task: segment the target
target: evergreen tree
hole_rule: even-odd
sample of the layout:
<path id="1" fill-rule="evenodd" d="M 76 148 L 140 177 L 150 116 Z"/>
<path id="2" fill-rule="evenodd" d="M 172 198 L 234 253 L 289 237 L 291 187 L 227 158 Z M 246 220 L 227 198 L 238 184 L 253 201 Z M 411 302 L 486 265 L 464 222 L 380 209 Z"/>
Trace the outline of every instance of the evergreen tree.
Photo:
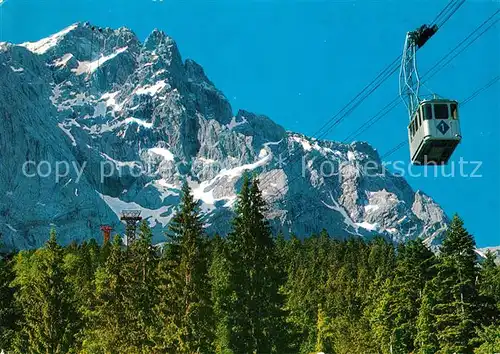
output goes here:
<path id="1" fill-rule="evenodd" d="M 482 343 L 478 348 L 474 350 L 474 354 L 490 354 L 495 353 L 495 354 L 500 352 L 500 324 L 496 323 L 498 324 L 491 325 L 483 328 L 479 330 L 479 335 L 478 342 Z"/>
<path id="2" fill-rule="evenodd" d="M 229 324 L 231 329 L 230 346 L 235 353 L 272 353 L 280 351 L 284 337 L 283 328 L 282 300 L 278 290 L 280 277 L 276 269 L 276 253 L 275 244 L 267 221 L 264 216 L 265 204 L 256 179 L 251 183 L 249 177 L 245 176 L 238 200 L 232 231 L 228 237 L 231 263 L 230 270 L 230 282 L 234 298 L 233 306 L 229 315 Z"/>
<path id="3" fill-rule="evenodd" d="M 417 353 L 422 354 L 433 354 L 437 352 L 438 348 L 438 340 L 436 331 L 434 311 L 435 303 L 434 295 L 436 290 L 432 288 L 432 282 L 428 282 L 424 288 L 421 304 L 420 306 L 416 324 L 417 330 L 414 346 L 417 348 Z"/>
<path id="4" fill-rule="evenodd" d="M 323 309 L 321 303 L 318 307 L 317 322 L 316 330 L 317 334 L 316 337 L 316 341 L 315 352 L 325 352 L 330 353 L 333 349 L 331 343 L 332 344 L 330 319 L 327 313 Z"/>
<path id="5" fill-rule="evenodd" d="M 293 234 L 285 245 L 278 249 L 287 277 L 281 291 L 285 298 L 285 304 L 284 308 L 288 314 L 286 318 L 287 337 L 289 338 L 289 352 L 309 353 L 314 349 L 316 341 L 316 330 L 314 321 L 317 314 L 314 312 L 318 305 L 314 295 L 309 292 L 314 281 L 311 276 L 313 264 L 306 256 L 305 248 L 302 242 Z"/>
<path id="6" fill-rule="evenodd" d="M 180 240 L 181 252 L 179 271 L 182 282 L 181 297 L 183 308 L 181 315 L 181 351 L 187 353 L 208 353 L 212 352 L 213 334 L 213 315 L 211 305 L 211 291 L 208 273 L 208 241 L 204 233 L 198 206 L 193 197 L 186 182 L 182 190 L 181 210 L 173 219 L 172 231 L 177 232 L 177 236 Z"/>
<path id="7" fill-rule="evenodd" d="M 11 347 L 11 343 L 17 329 L 16 324 L 20 314 L 14 303 L 14 290 L 10 285 L 14 278 L 14 272 L 12 268 L 13 261 L 11 255 L 0 253 L 0 350 L 5 349 L 7 352 Z"/>
<path id="8" fill-rule="evenodd" d="M 480 299 L 480 305 L 481 323 L 486 326 L 500 322 L 500 266 L 495 265 L 495 257 L 492 253 L 488 252 L 484 261 L 481 266 L 479 287 Z"/>
<path id="9" fill-rule="evenodd" d="M 211 353 L 214 340 L 214 326 L 211 299 L 211 290 L 208 273 L 208 240 L 204 233 L 198 204 L 194 199 L 186 182 L 182 189 L 182 197 L 180 209 L 173 218 L 169 226 L 170 230 L 169 238 L 174 242 L 170 245 L 169 259 L 173 261 L 175 277 L 167 281 L 172 285 L 170 291 L 177 303 L 174 308 L 170 307 L 171 315 L 169 321 L 173 321 L 176 334 L 174 338 L 177 353 Z"/>
<path id="10" fill-rule="evenodd" d="M 78 313 L 78 317 L 74 318 L 75 324 L 79 329 L 77 345 L 78 349 L 81 345 L 81 341 L 85 325 L 84 317 L 88 309 L 92 308 L 95 302 L 94 293 L 95 295 L 95 289 L 93 281 L 95 274 L 95 265 L 91 257 L 89 247 L 85 241 L 81 246 L 77 247 L 71 246 L 66 248 L 63 263 L 65 274 L 65 280 L 71 289 L 72 298 L 70 300 L 73 307 Z"/>
<path id="11" fill-rule="evenodd" d="M 139 353 L 134 343 L 130 343 L 128 334 L 132 325 L 128 320 L 128 312 L 127 285 L 124 270 L 126 266 L 126 254 L 122 247 L 122 242 L 120 237 L 116 235 L 110 247 L 109 255 L 105 263 L 99 266 L 95 275 L 95 302 L 93 308 L 89 309 L 86 315 L 88 323 L 88 327 L 85 331 L 85 336 L 83 342 L 83 353 Z"/>
<path id="12" fill-rule="evenodd" d="M 177 252 L 170 252 L 178 247 L 175 243 L 165 245 L 158 263 L 156 272 L 158 276 L 156 283 L 156 289 L 158 296 L 157 302 L 154 308 L 154 312 L 156 319 L 155 331 L 153 336 L 154 348 L 154 352 L 167 353 L 171 353 L 179 352 L 180 345 L 181 331 L 180 313 L 182 313 L 182 306 L 181 293 L 179 289 L 182 289 L 182 283 L 178 269 L 180 260 Z"/>
<path id="13" fill-rule="evenodd" d="M 378 307 L 374 315 L 375 326 L 373 330 L 378 331 L 378 338 L 384 352 L 401 353 L 408 353 L 414 351 L 414 346 L 418 313 L 422 300 L 423 292 L 426 282 L 432 279 L 435 260 L 434 254 L 423 244 L 421 239 L 417 239 L 399 247 L 395 271 L 393 280 L 388 279 L 383 292 L 378 301 Z"/>
<path id="14" fill-rule="evenodd" d="M 152 244 L 152 233 L 147 221 L 145 219 L 140 223 L 138 236 L 136 240 L 127 248 L 125 253 L 126 261 L 123 271 L 123 275 L 125 282 L 126 315 L 130 324 L 127 335 L 130 342 L 134 344 L 141 352 L 150 352 L 154 342 L 151 338 L 154 326 L 154 306 L 157 300 L 156 285 L 157 276 L 156 272 L 157 268 L 157 259 L 156 250 Z"/>
<path id="15" fill-rule="evenodd" d="M 23 319 L 20 330 L 15 341 L 15 351 L 21 353 L 67 353 L 71 351 L 74 345 L 74 337 L 77 330 L 77 312 L 72 306 L 72 293 L 71 288 L 65 281 L 65 273 L 63 267 L 63 250 L 57 243 L 55 231 L 53 229 L 44 248 L 39 249 L 32 254 L 25 252 L 21 252 L 17 255 L 14 269 L 17 277 L 12 284 L 17 287 L 16 296 L 16 302 L 22 311 Z"/>
<path id="16" fill-rule="evenodd" d="M 488 251 L 485 259 L 481 266 L 480 278 L 481 280 L 480 287 L 480 291 L 481 295 L 486 296 L 492 298 L 494 302 L 500 304 L 500 266 L 495 264 L 495 255 Z"/>
<path id="17" fill-rule="evenodd" d="M 495 264 L 495 257 L 492 253 L 488 252 L 484 261 L 481 265 L 480 280 L 480 302 L 481 326 L 477 329 L 478 337 L 475 341 L 479 348 L 474 353 L 495 353 L 500 352 L 500 266 Z"/>
<path id="18" fill-rule="evenodd" d="M 230 265 L 226 241 L 217 235 L 212 239 L 211 256 L 211 260 L 209 272 L 212 289 L 211 297 L 213 306 L 213 310 L 215 321 L 215 335 L 214 348 L 216 353 L 224 354 L 228 354 L 232 353 L 230 346 L 230 338 L 229 317 L 231 306 L 231 289 L 229 279 L 229 269 Z"/>
<path id="19" fill-rule="evenodd" d="M 476 286 L 476 280 L 479 274 L 476 265 L 475 243 L 473 238 L 466 230 L 463 225 L 463 221 L 457 216 L 455 216 L 443 241 L 437 275 L 433 280 L 435 292 L 434 296 L 436 303 L 432 310 L 435 321 L 440 353 L 464 353 L 473 351 L 471 341 L 475 335 L 475 328 L 478 323 L 478 292 Z"/>
<path id="20" fill-rule="evenodd" d="M 162 249 L 152 245 L 152 233 L 146 222 L 141 223 L 138 238 L 126 249 L 118 236 L 100 248 L 95 240 L 60 248 L 54 231 L 44 248 L 20 252 L 14 257 L 0 257 L 0 349 L 21 353 L 223 353 L 302 353 L 322 352 L 340 354 L 374 353 L 389 354 L 409 353 L 428 354 L 474 353 L 481 354 L 500 352 L 500 268 L 489 253 L 481 266 L 477 264 L 473 240 L 457 216 L 453 220 L 437 257 L 420 240 L 410 241 L 396 249 L 380 237 L 367 242 L 358 237 L 341 241 L 331 238 L 326 231 L 300 240 L 292 235 L 288 240 L 281 234 L 274 240 L 264 215 L 266 206 L 256 180 L 245 178 L 238 199 L 232 231 L 226 240 L 216 235 L 211 241 L 205 236 L 198 206 L 187 185 L 183 185 L 182 202 L 169 227 L 168 240 Z"/>

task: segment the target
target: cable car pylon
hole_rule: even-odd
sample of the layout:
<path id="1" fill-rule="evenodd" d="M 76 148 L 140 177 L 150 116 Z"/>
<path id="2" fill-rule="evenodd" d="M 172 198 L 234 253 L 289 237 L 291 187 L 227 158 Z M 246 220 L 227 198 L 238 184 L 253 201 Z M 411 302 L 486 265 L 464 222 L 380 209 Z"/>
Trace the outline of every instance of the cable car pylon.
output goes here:
<path id="1" fill-rule="evenodd" d="M 414 31 L 408 32 L 406 36 L 402 58 L 399 79 L 399 94 L 407 109 L 409 117 L 408 134 L 411 162 L 416 165 L 439 165 L 446 164 L 461 139 L 460 127 L 458 117 L 458 101 L 438 98 L 436 94 L 432 94 L 430 99 L 423 99 L 420 95 L 420 79 L 417 64 L 417 51 L 439 30 L 437 25 L 428 26 L 424 25 Z"/>

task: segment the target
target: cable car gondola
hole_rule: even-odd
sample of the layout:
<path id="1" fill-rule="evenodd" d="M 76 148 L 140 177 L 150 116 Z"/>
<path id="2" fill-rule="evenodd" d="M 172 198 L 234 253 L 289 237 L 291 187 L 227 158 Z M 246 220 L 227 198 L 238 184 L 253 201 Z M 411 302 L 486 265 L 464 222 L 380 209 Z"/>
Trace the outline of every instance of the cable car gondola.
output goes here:
<path id="1" fill-rule="evenodd" d="M 436 98 L 427 100 L 421 101 L 408 127 L 408 133 L 410 144 L 410 151 L 412 163 L 420 165 L 433 164 L 446 164 L 461 139 L 460 132 L 460 127 L 458 119 L 458 101 Z"/>
<path id="2" fill-rule="evenodd" d="M 399 91 L 409 113 L 410 123 L 408 127 L 408 133 L 411 162 L 416 165 L 446 164 L 457 146 L 461 140 L 461 136 L 457 101 L 441 98 L 434 94 L 431 99 L 423 99 L 419 96 L 420 80 L 418 74 L 416 62 L 416 52 L 437 30 L 437 26 L 429 27 L 425 25 L 415 31 L 407 33 L 401 66 Z"/>

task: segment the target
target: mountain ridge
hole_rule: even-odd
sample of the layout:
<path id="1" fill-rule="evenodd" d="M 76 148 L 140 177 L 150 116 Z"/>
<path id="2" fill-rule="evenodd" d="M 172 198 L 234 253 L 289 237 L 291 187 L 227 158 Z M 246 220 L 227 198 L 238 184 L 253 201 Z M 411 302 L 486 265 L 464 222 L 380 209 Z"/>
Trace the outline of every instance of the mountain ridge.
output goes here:
<path id="1" fill-rule="evenodd" d="M 2 155 L 0 230 L 8 247 L 28 248 L 40 246 L 47 239 L 49 227 L 56 226 L 63 242 L 77 241 L 98 236 L 100 224 L 111 224 L 118 233 L 124 230 L 118 216 L 121 209 L 140 209 L 153 228 L 158 242 L 179 200 L 179 191 L 182 181 L 187 180 L 200 202 L 208 232 L 226 234 L 229 229 L 236 193 L 244 170 L 257 174 L 270 207 L 268 216 L 274 229 L 304 237 L 325 228 L 332 236 L 343 238 L 352 236 L 371 237 L 378 234 L 397 242 L 424 236 L 431 245 L 446 228 L 449 219 L 444 212 L 430 197 L 419 191 L 413 191 L 404 178 L 392 174 L 385 169 L 376 150 L 363 141 L 346 144 L 312 138 L 286 130 L 266 116 L 241 109 L 234 114 L 229 102 L 210 80 L 201 66 L 191 59 L 183 60 L 175 41 L 161 30 L 154 30 L 142 44 L 130 28 L 98 28 L 87 22 L 74 24 L 51 36 L 39 41 L 20 44 L 0 44 L 0 80 L 1 108 L 0 139 L 6 149 Z M 29 174 L 42 160 L 55 167 L 61 161 L 68 161 L 70 172 L 59 179 L 23 176 L 19 168 L 27 161 L 33 161 Z M 372 171 L 365 170 L 366 163 L 373 163 Z M 114 171 L 109 176 L 104 167 Z"/>

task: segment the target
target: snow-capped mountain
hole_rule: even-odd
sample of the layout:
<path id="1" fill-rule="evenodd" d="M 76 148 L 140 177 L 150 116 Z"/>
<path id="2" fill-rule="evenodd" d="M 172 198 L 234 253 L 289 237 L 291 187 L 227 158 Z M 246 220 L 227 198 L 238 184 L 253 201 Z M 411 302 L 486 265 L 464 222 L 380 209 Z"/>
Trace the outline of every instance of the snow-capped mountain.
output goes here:
<path id="1" fill-rule="evenodd" d="M 187 180 L 201 204 L 208 232 L 228 232 L 232 210 L 243 173 L 249 171 L 259 176 L 264 194 L 270 206 L 268 215 L 275 228 L 304 237 L 325 228 L 336 237 L 383 235 L 398 242 L 422 235 L 430 242 L 446 228 L 448 220 L 442 209 L 428 196 L 411 188 L 402 177 L 390 174 L 383 167 L 377 152 L 366 143 L 356 142 L 349 144 L 318 140 L 285 130 L 266 116 L 240 110 L 235 113 L 223 93 L 208 79 L 202 67 L 192 60 L 183 60 L 173 39 L 155 29 L 142 44 L 128 28 L 115 29 L 94 27 L 88 23 L 78 23 L 40 41 L 20 44 L 0 43 L 0 231 L 7 246 L 22 248 L 38 246 L 46 240 L 51 226 L 55 225 L 61 241 L 80 240 L 100 235 L 99 225 L 110 224 L 118 231 L 124 230 L 119 218 L 122 209 L 139 209 L 154 229 L 157 241 L 162 241 L 162 233 L 179 201 L 179 190 L 183 180 Z"/>

